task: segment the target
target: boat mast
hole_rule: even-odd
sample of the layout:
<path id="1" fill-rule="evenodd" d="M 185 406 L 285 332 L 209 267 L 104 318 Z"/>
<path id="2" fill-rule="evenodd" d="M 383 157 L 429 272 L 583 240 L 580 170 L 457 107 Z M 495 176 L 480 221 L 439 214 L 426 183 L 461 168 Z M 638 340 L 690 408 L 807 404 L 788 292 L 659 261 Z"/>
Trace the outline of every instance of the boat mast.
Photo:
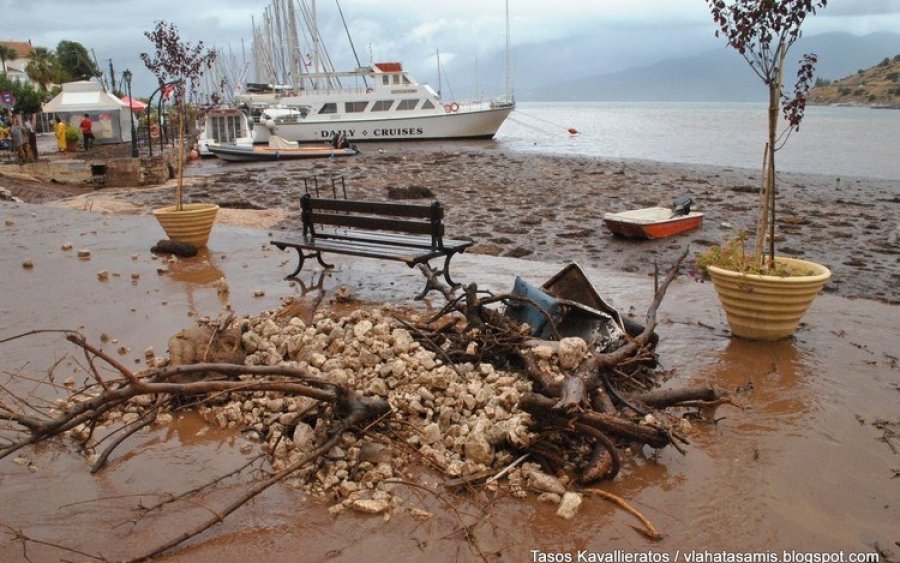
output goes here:
<path id="1" fill-rule="evenodd" d="M 506 0 L 505 4 L 506 10 L 506 62 L 505 60 L 506 68 L 506 94 L 510 102 L 513 100 L 510 56 L 511 50 L 509 10 L 509 0 Z"/>
<path id="2" fill-rule="evenodd" d="M 437 80 L 438 86 L 437 90 L 438 98 L 441 98 L 442 86 L 441 72 L 440 57 L 439 50 L 436 49 L 436 56 L 437 76 Z"/>
<path id="3" fill-rule="evenodd" d="M 320 41 L 319 32 L 317 24 L 317 13 L 316 0 L 311 0 L 311 20 L 310 24 L 312 36 L 313 50 L 313 55 L 314 73 L 320 73 Z"/>

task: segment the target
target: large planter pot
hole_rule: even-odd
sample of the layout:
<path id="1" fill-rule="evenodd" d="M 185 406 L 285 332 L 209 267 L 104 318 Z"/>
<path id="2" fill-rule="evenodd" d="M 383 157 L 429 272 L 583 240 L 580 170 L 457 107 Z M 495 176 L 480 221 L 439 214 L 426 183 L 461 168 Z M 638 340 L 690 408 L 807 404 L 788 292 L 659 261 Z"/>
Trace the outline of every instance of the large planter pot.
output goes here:
<path id="1" fill-rule="evenodd" d="M 170 206 L 154 210 L 153 212 L 169 239 L 176 242 L 189 243 L 199 248 L 206 247 L 219 206 L 215 204 L 207 204 L 198 203 L 194 204 L 184 204 L 181 211 L 175 206 Z"/>
<path id="2" fill-rule="evenodd" d="M 812 274 L 785 277 L 742 273 L 711 266 L 707 268 L 726 314 L 727 320 L 733 334 L 747 339 L 771 341 L 791 336 L 814 299 L 831 276 L 829 268 L 812 262 L 791 258 L 777 257 L 775 262 L 792 272 Z"/>

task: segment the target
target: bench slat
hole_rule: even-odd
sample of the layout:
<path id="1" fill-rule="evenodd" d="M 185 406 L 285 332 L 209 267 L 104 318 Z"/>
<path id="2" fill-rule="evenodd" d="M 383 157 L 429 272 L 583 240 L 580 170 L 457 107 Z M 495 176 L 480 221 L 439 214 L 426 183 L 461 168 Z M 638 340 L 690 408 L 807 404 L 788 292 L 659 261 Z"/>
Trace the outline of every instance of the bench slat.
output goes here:
<path id="1" fill-rule="evenodd" d="M 314 224 L 351 227 L 366 229 L 373 229 L 394 231 L 415 234 L 431 234 L 433 227 L 430 223 L 409 221 L 370 216 L 350 215 L 336 215 L 321 213 L 314 209 L 309 218 Z"/>
<path id="2" fill-rule="evenodd" d="M 332 228 L 328 229 L 316 229 L 316 237 L 320 238 L 382 242 L 418 248 L 432 248 L 432 242 L 431 237 L 394 233 L 386 233 L 373 231 L 350 230 L 342 228 Z M 457 239 L 443 239 L 443 247 L 447 249 L 459 249 L 474 245 L 473 241 Z"/>
<path id="3" fill-rule="evenodd" d="M 304 237 L 295 239 L 273 240 L 271 244 L 280 248 L 290 247 L 366 257 L 387 259 L 404 262 L 411 266 L 417 263 L 424 262 L 436 257 L 444 255 L 444 252 L 436 251 L 413 252 L 414 248 L 359 242 L 361 241 L 343 241 Z"/>
<path id="4" fill-rule="evenodd" d="M 330 211 L 342 211 L 356 213 L 397 216 L 402 217 L 427 218 L 432 216 L 433 207 L 429 205 L 397 204 L 392 203 L 374 202 L 321 198 L 316 198 L 311 200 L 314 208 Z M 442 209 L 438 203 L 439 218 L 443 217 Z"/>

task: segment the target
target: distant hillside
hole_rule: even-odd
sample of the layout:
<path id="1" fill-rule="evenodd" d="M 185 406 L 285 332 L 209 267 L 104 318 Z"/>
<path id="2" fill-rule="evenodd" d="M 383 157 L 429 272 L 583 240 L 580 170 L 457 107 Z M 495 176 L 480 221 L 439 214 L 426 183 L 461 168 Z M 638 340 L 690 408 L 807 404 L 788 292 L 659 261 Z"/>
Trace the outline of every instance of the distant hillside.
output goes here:
<path id="1" fill-rule="evenodd" d="M 586 60 L 618 56 L 614 48 L 577 38 L 571 41 L 579 47 L 571 52 L 581 53 L 580 57 L 547 59 L 536 49 L 532 49 L 528 67 L 542 69 L 541 73 L 530 73 L 527 81 L 520 71 L 516 79 L 516 96 L 523 101 L 765 101 L 765 87 L 737 53 L 725 46 L 695 55 L 669 59 L 616 72 L 597 72 L 598 63 L 585 64 Z M 812 52 L 818 54 L 817 77 L 833 78 L 847 75 L 880 59 L 887 53 L 900 53 L 900 34 L 883 32 L 860 36 L 844 33 L 829 33 L 801 38 L 788 56 L 798 60 L 803 53 Z M 786 70 L 789 77 L 795 73 L 795 67 Z M 576 65 L 565 64 L 561 61 L 574 61 Z"/>
<path id="2" fill-rule="evenodd" d="M 809 102 L 815 104 L 844 105 L 861 105 L 900 108 L 900 55 L 895 55 L 893 59 L 885 58 L 878 65 L 864 70 L 860 69 L 854 74 L 833 82 L 821 79 L 817 81 L 817 85 L 810 93 Z"/>

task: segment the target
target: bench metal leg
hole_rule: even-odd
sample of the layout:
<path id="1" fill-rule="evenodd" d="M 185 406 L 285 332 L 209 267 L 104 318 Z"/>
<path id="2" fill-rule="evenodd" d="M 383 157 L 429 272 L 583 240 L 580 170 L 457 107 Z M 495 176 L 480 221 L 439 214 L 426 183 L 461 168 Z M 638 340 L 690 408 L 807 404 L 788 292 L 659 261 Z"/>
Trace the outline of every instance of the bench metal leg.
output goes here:
<path id="1" fill-rule="evenodd" d="M 446 255 L 443 269 L 441 273 L 443 273 L 444 278 L 450 287 L 454 289 L 462 285 L 456 283 L 451 279 L 449 267 L 451 259 L 455 253 L 450 253 Z"/>
<path id="2" fill-rule="evenodd" d="M 437 277 L 441 272 L 435 272 L 426 261 L 422 263 L 418 264 L 418 266 L 423 273 L 426 279 L 426 283 L 424 288 L 419 294 L 415 296 L 414 300 L 421 300 L 425 298 L 430 291 L 435 290 L 441 291 L 441 287 Z"/>
<path id="3" fill-rule="evenodd" d="M 327 269 L 331 269 L 335 267 L 333 266 L 335 265 L 326 263 L 323 259 L 320 251 L 316 251 L 315 256 L 320 265 Z"/>
<path id="4" fill-rule="evenodd" d="M 302 249 L 295 247 L 298 254 L 298 264 L 295 270 L 284 279 L 294 279 L 299 274 L 303 267 L 305 259 L 315 257 L 317 260 L 324 268 L 329 269 L 334 268 L 334 265 L 325 263 L 323 260 L 319 251 L 313 253 L 305 254 Z"/>
<path id="5" fill-rule="evenodd" d="M 448 266 L 449 266 L 450 256 L 445 257 L 444 269 L 438 270 L 434 270 L 428 262 L 423 262 L 416 265 L 422 272 L 426 279 L 426 283 L 425 288 L 413 299 L 418 300 L 422 300 L 430 291 L 435 290 L 440 291 L 449 301 L 453 292 L 462 285 L 453 282 L 449 275 Z M 438 277 L 442 275 L 449 285 L 448 287 L 441 283 Z"/>

